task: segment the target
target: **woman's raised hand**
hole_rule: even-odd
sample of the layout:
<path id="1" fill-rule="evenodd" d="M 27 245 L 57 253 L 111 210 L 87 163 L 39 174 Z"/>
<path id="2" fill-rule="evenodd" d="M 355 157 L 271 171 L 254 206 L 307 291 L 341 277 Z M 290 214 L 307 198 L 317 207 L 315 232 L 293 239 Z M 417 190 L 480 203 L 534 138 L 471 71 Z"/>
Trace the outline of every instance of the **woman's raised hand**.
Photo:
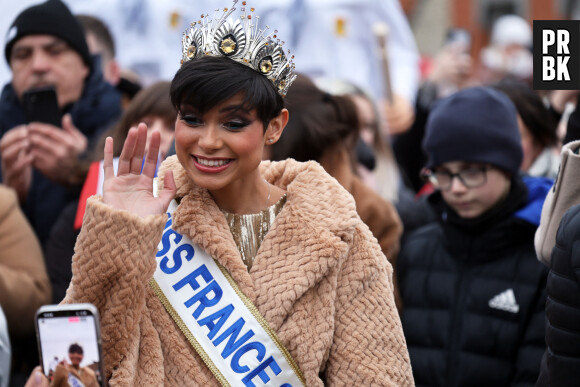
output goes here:
<path id="1" fill-rule="evenodd" d="M 106 141 L 104 151 L 104 169 L 103 202 L 115 208 L 125 210 L 142 217 L 165 213 L 170 202 L 174 197 L 176 190 L 172 172 L 170 171 L 165 174 L 163 191 L 156 198 L 153 194 L 153 181 L 156 169 L 160 143 L 160 134 L 157 130 L 152 134 L 148 151 L 145 157 L 145 151 L 147 140 L 147 126 L 142 123 L 136 128 L 130 128 L 119 159 L 118 171 L 116 177 L 113 166 L 113 139 L 109 137 Z"/>

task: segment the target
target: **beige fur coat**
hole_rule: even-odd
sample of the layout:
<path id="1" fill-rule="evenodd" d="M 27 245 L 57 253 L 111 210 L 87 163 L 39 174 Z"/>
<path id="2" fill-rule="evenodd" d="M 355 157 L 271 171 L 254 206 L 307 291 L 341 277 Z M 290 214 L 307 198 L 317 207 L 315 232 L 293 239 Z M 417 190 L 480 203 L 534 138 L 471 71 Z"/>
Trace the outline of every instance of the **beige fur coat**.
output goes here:
<path id="1" fill-rule="evenodd" d="M 41 305 L 49 303 L 51 299 L 51 285 L 46 271 L 44 259 L 39 241 L 19 206 L 15 191 L 4 185 L 0 185 L 0 304 L 6 316 L 11 339 L 14 346 L 18 345 L 17 339 L 35 338 L 34 319 L 36 311 Z M 34 351 L 34 347 L 29 350 Z"/>
<path id="2" fill-rule="evenodd" d="M 292 160 L 277 163 L 263 162 L 261 168 L 267 181 L 287 190 L 287 201 L 264 240 L 249 273 L 242 261 L 223 215 L 207 191 L 194 186 L 174 156 L 162 164 L 160 175 L 172 168 L 181 202 L 174 214 L 174 226 L 177 231 L 190 237 L 227 269 L 245 294 L 252 300 L 299 365 L 309 386 L 413 386 L 412 372 L 400 321 L 394 304 L 391 277 L 392 270 L 375 239 L 357 215 L 352 197 L 315 162 L 299 163 Z M 155 254 L 166 219 L 165 214 L 142 219 L 123 211 L 114 210 L 96 196 L 89 199 L 82 230 L 78 238 L 73 261 L 73 278 L 64 302 L 91 302 L 97 306 L 101 315 L 105 372 L 111 386 L 218 386 L 217 382 L 170 317 L 148 284 L 155 269 Z"/>

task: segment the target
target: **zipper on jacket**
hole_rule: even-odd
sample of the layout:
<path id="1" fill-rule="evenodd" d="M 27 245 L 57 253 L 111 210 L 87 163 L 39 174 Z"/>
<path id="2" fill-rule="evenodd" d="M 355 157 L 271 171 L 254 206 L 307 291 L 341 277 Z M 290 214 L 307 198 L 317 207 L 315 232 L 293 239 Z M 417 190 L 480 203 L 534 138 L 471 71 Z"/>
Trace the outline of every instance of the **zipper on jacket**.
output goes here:
<path id="1" fill-rule="evenodd" d="M 468 263 L 472 248 L 472 242 L 470 241 L 466 256 L 461 259 L 457 260 L 458 274 L 458 283 L 456 287 L 457 301 L 452 312 L 453 317 L 450 326 L 450 342 L 448 360 L 447 386 L 457 386 L 457 375 L 460 341 L 462 335 L 464 318 L 466 311 L 465 305 L 467 297 L 467 290 L 469 286 L 471 274 L 470 266 Z"/>

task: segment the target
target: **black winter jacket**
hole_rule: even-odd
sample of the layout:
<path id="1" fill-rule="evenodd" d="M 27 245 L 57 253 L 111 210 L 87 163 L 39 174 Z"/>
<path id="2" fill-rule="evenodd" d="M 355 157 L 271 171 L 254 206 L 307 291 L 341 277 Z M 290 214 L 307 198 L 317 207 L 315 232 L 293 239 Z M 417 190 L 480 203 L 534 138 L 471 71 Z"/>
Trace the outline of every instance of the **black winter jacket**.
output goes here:
<path id="1" fill-rule="evenodd" d="M 103 80 L 101 71 L 96 60 L 92 72 L 85 82 L 85 86 L 81 99 L 68 107 L 65 113 L 71 113 L 73 123 L 89 140 L 88 150 L 92 147 L 104 130 L 120 117 L 121 111 L 120 94 L 114 87 Z M 32 183 L 26 202 L 23 205 L 23 209 L 38 237 L 43 246 L 55 221 L 64 207 L 67 203 L 78 198 L 81 187 L 65 187 L 54 182 L 45 177 L 38 171 L 34 169 Z M 26 122 L 23 109 L 11 84 L 6 84 L 0 96 L 0 138 L 4 135 L 7 131 Z M 0 182 L 2 179 L 2 173 L 0 168 Z"/>
<path id="2" fill-rule="evenodd" d="M 544 311 L 547 270 L 536 258 L 533 241 L 543 201 L 550 186 L 548 179 L 533 189 L 534 202 L 526 204 L 528 195 L 522 181 L 516 178 L 512 191 L 504 203 L 487 215 L 483 215 L 480 223 L 462 220 L 443 204 L 441 198 L 432 201 L 445 210 L 439 220 L 422 227 L 410 234 L 400 253 L 397 269 L 404 306 L 401 318 L 417 386 L 492 386 L 533 385 L 538 377 L 541 357 L 544 351 Z M 532 216 L 538 219 L 536 224 L 528 222 Z"/>
<path id="3" fill-rule="evenodd" d="M 537 386 L 580 386 L 580 205 L 576 205 L 568 210 L 562 219 L 556 237 L 556 244 L 552 250 L 551 261 L 551 267 L 547 282 L 548 297 L 546 307 L 546 340 L 547 348 L 542 360 L 541 371 Z"/>

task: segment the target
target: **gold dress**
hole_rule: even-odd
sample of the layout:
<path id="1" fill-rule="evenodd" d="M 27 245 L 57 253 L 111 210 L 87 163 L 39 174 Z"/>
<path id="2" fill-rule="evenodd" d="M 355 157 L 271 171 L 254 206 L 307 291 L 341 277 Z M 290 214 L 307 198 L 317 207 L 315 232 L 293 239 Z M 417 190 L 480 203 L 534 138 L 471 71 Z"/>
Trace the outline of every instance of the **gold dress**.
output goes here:
<path id="1" fill-rule="evenodd" d="M 258 213 L 252 214 L 232 214 L 222 211 L 225 216 L 237 247 L 240 252 L 243 261 L 249 270 L 251 269 L 254 259 L 265 236 L 268 232 L 274 221 L 286 202 L 286 193 L 276 203 Z"/>

